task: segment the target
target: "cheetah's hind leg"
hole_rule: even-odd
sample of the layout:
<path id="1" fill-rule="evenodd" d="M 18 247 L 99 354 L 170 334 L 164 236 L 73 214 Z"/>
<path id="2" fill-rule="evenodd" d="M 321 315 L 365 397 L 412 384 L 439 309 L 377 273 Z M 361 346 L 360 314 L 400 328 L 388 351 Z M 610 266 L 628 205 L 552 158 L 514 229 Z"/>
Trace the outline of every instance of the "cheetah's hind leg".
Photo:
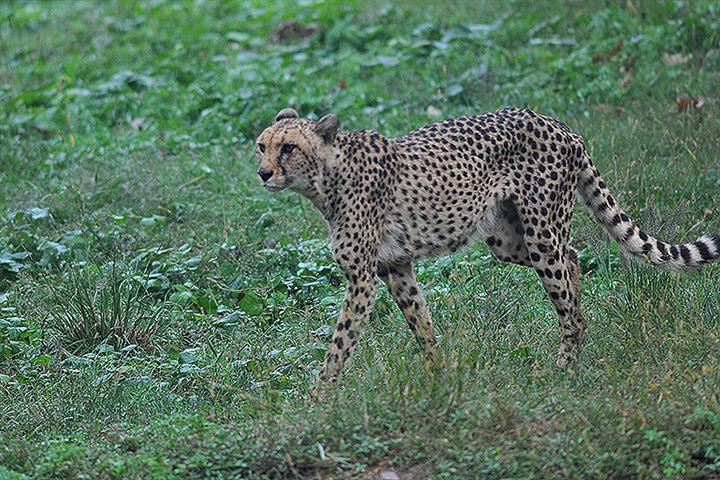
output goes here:
<path id="1" fill-rule="evenodd" d="M 578 358 L 582 345 L 583 338 L 586 328 L 586 321 L 580 310 L 580 269 L 576 251 L 564 242 L 560 246 L 557 236 L 548 228 L 534 235 L 526 235 L 525 240 L 532 263 L 555 307 L 559 318 L 559 324 L 561 328 L 562 338 L 557 361 L 557 368 L 564 369 Z"/>
<path id="2" fill-rule="evenodd" d="M 485 240 L 493 253 L 499 260 L 506 262 L 514 263 L 525 266 L 532 266 L 524 238 L 524 230 L 515 206 L 511 201 L 507 200 L 500 203 L 495 223 L 489 235 Z"/>

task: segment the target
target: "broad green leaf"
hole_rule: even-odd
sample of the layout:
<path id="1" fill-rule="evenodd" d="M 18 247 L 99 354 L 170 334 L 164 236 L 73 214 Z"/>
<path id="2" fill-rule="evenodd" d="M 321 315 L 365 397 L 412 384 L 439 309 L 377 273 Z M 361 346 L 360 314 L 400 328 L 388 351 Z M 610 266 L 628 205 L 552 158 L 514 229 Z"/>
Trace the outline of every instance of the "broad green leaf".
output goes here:
<path id="1" fill-rule="evenodd" d="M 241 299 L 238 304 L 241 310 L 242 310 L 249 315 L 256 316 L 263 312 L 265 306 L 265 302 L 263 298 L 255 292 L 251 291 L 246 291 Z"/>
<path id="2" fill-rule="evenodd" d="M 234 32 L 228 32 L 226 35 L 226 40 L 238 43 L 243 43 L 249 39 L 249 35 L 245 33 L 233 31 Z"/>
<path id="3" fill-rule="evenodd" d="M 27 212 L 30 216 L 31 220 L 35 221 L 38 220 L 45 219 L 50 217 L 49 208 L 34 207 L 27 210 Z"/>
<path id="4" fill-rule="evenodd" d="M 53 362 L 53 357 L 47 354 L 43 354 L 35 357 L 32 361 L 33 364 L 39 366 L 44 365 L 48 365 Z"/>
<path id="5" fill-rule="evenodd" d="M 201 358 L 199 354 L 199 348 L 189 348 L 179 353 L 179 358 L 181 363 L 188 364 L 193 364 L 197 362 Z"/>
<path id="6" fill-rule="evenodd" d="M 39 130 L 48 132 L 65 130 L 66 126 L 65 119 L 63 113 L 56 107 L 50 107 L 39 114 L 34 118 L 33 125 Z"/>
<path id="7" fill-rule="evenodd" d="M 453 97 L 458 95 L 464 91 L 462 90 L 464 90 L 462 86 L 458 84 L 453 84 L 448 87 L 446 91 L 446 95 L 449 97 Z"/>
<path id="8" fill-rule="evenodd" d="M 140 220 L 140 225 L 147 227 L 152 227 L 158 225 L 162 225 L 166 223 L 166 217 L 161 215 L 153 215 L 149 217 L 145 217 Z"/>

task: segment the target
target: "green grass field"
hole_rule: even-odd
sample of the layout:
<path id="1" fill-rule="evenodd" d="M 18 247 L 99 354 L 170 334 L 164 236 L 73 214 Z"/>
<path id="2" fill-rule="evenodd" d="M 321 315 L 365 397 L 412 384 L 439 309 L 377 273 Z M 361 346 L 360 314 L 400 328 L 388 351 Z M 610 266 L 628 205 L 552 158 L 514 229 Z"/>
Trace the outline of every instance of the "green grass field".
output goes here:
<path id="1" fill-rule="evenodd" d="M 336 112 L 347 129 L 372 128 L 392 137 L 438 118 L 522 105 L 556 117 L 584 136 L 596 164 L 622 205 L 648 231 L 667 241 L 695 240 L 701 233 L 720 230 L 720 6 L 714 1 L 505 1 L 384 2 L 213 0 L 189 2 L 116 0 L 104 2 L 3 2 L 0 6 L 0 479 L 93 478 L 375 478 L 380 470 L 393 469 L 403 478 L 720 478 L 720 268 L 716 265 L 688 275 L 669 275 L 626 260 L 579 203 L 573 233 L 584 273 L 583 309 L 591 327 L 581 362 L 567 373 L 553 369 L 559 337 L 555 313 L 533 271 L 496 261 L 484 244 L 416 266 L 438 329 L 443 365 L 429 369 L 386 290 L 381 290 L 373 317 L 341 386 L 320 403 L 309 403 L 307 394 L 321 361 L 343 293 L 343 277 L 330 257 L 323 220 L 307 201 L 292 193 L 270 194 L 258 186 L 252 141 L 282 107 L 291 106 L 310 119 Z M 294 37 L 283 21 L 317 28 Z"/>

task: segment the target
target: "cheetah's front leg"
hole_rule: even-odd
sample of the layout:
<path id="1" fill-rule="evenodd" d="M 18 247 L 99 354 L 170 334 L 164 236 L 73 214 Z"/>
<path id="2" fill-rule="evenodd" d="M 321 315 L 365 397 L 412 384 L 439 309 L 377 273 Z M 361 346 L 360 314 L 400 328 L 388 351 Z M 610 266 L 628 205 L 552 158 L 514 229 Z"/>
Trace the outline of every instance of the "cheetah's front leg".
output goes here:
<path id="1" fill-rule="evenodd" d="M 356 271 L 346 271 L 348 282 L 345 297 L 330 347 L 325 356 L 324 364 L 320 372 L 316 385 L 313 390 L 313 395 L 318 394 L 317 389 L 322 388 L 322 384 L 330 382 L 337 382 L 342 372 L 345 363 L 349 358 L 368 319 L 374 304 L 377 287 L 377 279 L 374 271 L 369 268 Z"/>
<path id="2" fill-rule="evenodd" d="M 435 360 L 437 344 L 430 314 L 421 289 L 415 278 L 411 264 L 385 266 L 378 269 L 378 276 L 386 283 L 391 294 L 400 308 L 409 326 L 420 346 L 431 362 Z"/>

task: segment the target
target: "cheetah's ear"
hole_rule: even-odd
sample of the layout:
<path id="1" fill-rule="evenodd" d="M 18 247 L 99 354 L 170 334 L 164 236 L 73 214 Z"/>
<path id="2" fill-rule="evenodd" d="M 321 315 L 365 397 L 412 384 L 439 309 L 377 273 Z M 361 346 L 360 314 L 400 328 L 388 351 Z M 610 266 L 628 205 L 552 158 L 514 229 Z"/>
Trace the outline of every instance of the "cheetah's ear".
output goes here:
<path id="1" fill-rule="evenodd" d="M 298 118 L 299 116 L 297 112 L 297 111 L 292 108 L 286 108 L 279 111 L 275 117 L 274 122 L 277 122 L 283 119 Z"/>
<path id="2" fill-rule="evenodd" d="M 327 114 L 318 121 L 315 127 L 315 132 L 323 138 L 327 144 L 331 144 L 333 143 L 338 130 L 340 126 L 340 119 L 334 114 Z"/>

